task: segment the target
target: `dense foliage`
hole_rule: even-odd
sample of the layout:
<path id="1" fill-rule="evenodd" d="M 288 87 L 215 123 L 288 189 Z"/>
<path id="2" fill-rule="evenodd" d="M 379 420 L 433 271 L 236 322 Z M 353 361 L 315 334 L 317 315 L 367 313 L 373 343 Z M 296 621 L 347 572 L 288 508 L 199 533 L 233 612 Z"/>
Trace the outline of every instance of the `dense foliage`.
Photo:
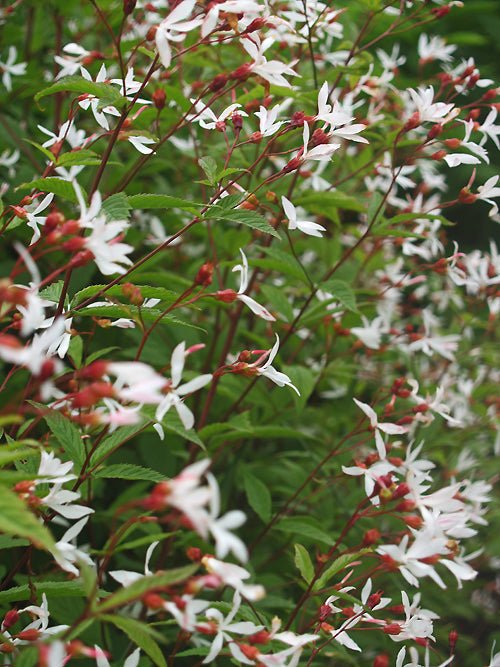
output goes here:
<path id="1" fill-rule="evenodd" d="M 419 0 L 352 0 L 344 5 L 313 0 L 262 1 L 126 0 L 15 1 L 1 11 L 0 90 L 1 303 L 0 599 L 2 665 L 57 667 L 70 663 L 158 667 L 207 664 L 273 666 L 499 666 L 500 654 L 491 649 L 498 602 L 498 514 L 489 509 L 500 450 L 498 343 L 500 256 L 493 240 L 463 249 L 454 238 L 454 215 L 466 216 L 472 229 L 483 212 L 492 230 L 498 221 L 499 176 L 493 165 L 499 145 L 497 90 L 470 56 L 458 57 L 456 45 L 439 35 L 449 13 L 467 12 L 462 3 Z"/>

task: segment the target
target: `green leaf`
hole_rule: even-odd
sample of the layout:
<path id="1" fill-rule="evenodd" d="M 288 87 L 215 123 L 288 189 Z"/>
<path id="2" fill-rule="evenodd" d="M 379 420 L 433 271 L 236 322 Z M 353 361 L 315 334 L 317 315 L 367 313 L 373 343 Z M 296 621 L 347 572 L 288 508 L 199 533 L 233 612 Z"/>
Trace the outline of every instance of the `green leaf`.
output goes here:
<path id="1" fill-rule="evenodd" d="M 49 530 L 42 524 L 38 520 L 19 497 L 18 495 L 5 486 L 0 485 L 0 531 L 7 534 L 14 535 L 27 538 L 37 546 L 42 547 L 50 551 L 56 549 L 55 542 Z"/>
<path id="2" fill-rule="evenodd" d="M 164 417 L 161 423 L 166 430 L 173 432 L 187 440 L 196 444 L 204 451 L 206 451 L 205 445 L 194 429 L 188 430 L 185 429 L 180 419 L 176 413 L 172 411 L 167 413 Z"/>
<path id="3" fill-rule="evenodd" d="M 262 283 L 260 286 L 260 290 L 264 295 L 267 302 L 271 303 L 273 310 L 277 312 L 282 316 L 283 316 L 286 322 L 290 323 L 294 320 L 293 308 L 289 299 L 284 291 L 283 287 L 276 287 L 272 285 Z"/>
<path id="4" fill-rule="evenodd" d="M 98 470 L 94 474 L 94 476 L 99 478 L 114 479 L 112 478 L 131 480 L 144 480 L 156 482 L 165 481 L 165 475 L 151 469 L 131 464 L 124 463 L 122 464 L 115 464 L 107 466 Z"/>
<path id="5" fill-rule="evenodd" d="M 259 267 L 266 268 L 270 268 L 292 276 L 308 284 L 309 285 L 305 272 L 297 260 L 291 255 L 275 247 L 266 247 L 260 246 L 257 248 L 272 259 L 270 260 L 259 258 L 258 263 Z M 254 264 L 251 260 L 249 263 Z"/>
<path id="6" fill-rule="evenodd" d="M 309 553 L 305 547 L 299 543 L 294 544 L 295 552 L 295 556 L 294 561 L 302 576 L 306 583 L 310 584 L 314 576 L 314 567 L 311 560 Z"/>
<path id="7" fill-rule="evenodd" d="M 13 462 L 24 459 L 30 456 L 33 456 L 39 452 L 38 448 L 29 449 L 23 447 L 19 447 L 19 443 L 14 443 L 7 445 L 2 445 L 0 449 L 0 467 Z"/>
<path id="8" fill-rule="evenodd" d="M 116 104 L 125 101 L 117 88 L 110 84 L 99 82 L 99 83 L 90 81 L 80 76 L 68 76 L 37 93 L 34 99 L 38 102 L 42 97 L 56 93 L 69 91 L 79 94 L 88 94 L 100 98 L 104 98 L 108 100 L 108 104 Z"/>
<path id="9" fill-rule="evenodd" d="M 319 590 L 325 587 L 333 576 L 355 561 L 364 554 L 373 552 L 371 548 L 363 548 L 352 554 L 345 554 L 337 558 L 323 573 L 314 584 L 313 589 L 314 591 Z"/>
<path id="10" fill-rule="evenodd" d="M 38 189 L 45 193 L 53 193 L 76 204 L 78 202 L 72 183 L 61 178 L 53 177 L 48 177 L 46 178 L 40 178 L 30 182 L 19 185 L 15 190 L 26 189 Z"/>
<path id="11" fill-rule="evenodd" d="M 30 584 L 24 584 L 21 586 L 16 586 L 6 591 L 0 591 L 0 604 L 4 604 L 8 602 L 15 602 L 25 600 L 29 600 L 33 594 L 33 590 L 40 590 L 40 593 L 44 593 L 53 597 L 58 597 L 62 598 L 69 597 L 85 597 L 85 592 L 83 589 L 81 581 L 47 581 L 37 582 L 35 581 Z"/>
<path id="12" fill-rule="evenodd" d="M 248 170 L 240 168 L 227 168 L 220 171 L 217 175 L 217 180 L 220 181 L 225 177 L 234 174 L 232 173 L 236 173 L 244 171 L 248 171 Z"/>
<path id="13" fill-rule="evenodd" d="M 315 383 L 316 373 L 304 366 L 294 365 L 283 369 L 290 377 L 293 383 L 300 392 L 300 396 L 294 392 L 293 395 L 294 400 L 299 412 L 304 408 L 308 400 L 314 389 Z"/>
<path id="14" fill-rule="evenodd" d="M 147 592 L 163 588 L 187 580 L 198 568 L 198 564 L 194 563 L 186 566 L 169 570 L 148 576 L 142 577 L 135 582 L 128 586 L 120 588 L 117 592 L 111 595 L 101 602 L 98 608 L 99 613 L 105 612 L 122 606 L 130 603 L 140 598 Z"/>
<path id="15" fill-rule="evenodd" d="M 57 303 L 59 302 L 62 292 L 64 281 L 60 280 L 50 285 L 39 292 L 39 296 L 44 299 Z"/>
<path id="16" fill-rule="evenodd" d="M 57 167 L 65 167 L 85 165 L 91 166 L 101 164 L 102 158 L 96 152 L 85 149 L 81 149 L 62 154 L 57 159 Z"/>
<path id="17" fill-rule="evenodd" d="M 281 238 L 274 228 L 257 212 L 239 208 L 227 211 L 218 206 L 213 206 L 204 214 L 204 219 L 212 219 L 225 220 L 245 225 L 260 232 L 271 235 L 279 239 Z"/>
<path id="18" fill-rule="evenodd" d="M 204 172 L 210 184 L 215 186 L 217 183 L 217 164 L 215 160 L 212 156 L 207 156 L 199 158 L 198 163 Z"/>
<path id="19" fill-rule="evenodd" d="M 244 485 L 248 503 L 265 524 L 271 520 L 271 496 L 268 487 L 259 479 L 245 469 L 243 472 Z"/>
<path id="20" fill-rule="evenodd" d="M 279 521 L 276 527 L 278 529 L 293 534 L 298 534 L 310 538 L 310 539 L 328 544 L 333 544 L 335 540 L 318 526 L 316 521 L 310 517 L 285 517 Z"/>
<path id="21" fill-rule="evenodd" d="M 320 286 L 322 291 L 332 294 L 339 302 L 349 310 L 355 312 L 359 312 L 356 303 L 355 293 L 347 283 L 341 280 L 331 278 L 320 284 Z"/>
<path id="22" fill-rule="evenodd" d="M 385 206 L 385 202 L 384 198 L 380 192 L 374 191 L 372 195 L 368 208 L 367 216 L 369 225 L 374 226 L 379 222 L 384 212 Z"/>
<path id="23" fill-rule="evenodd" d="M 51 410 L 42 415 L 49 428 L 64 450 L 67 455 L 75 464 L 75 470 L 80 470 L 86 457 L 86 453 L 83 441 L 80 433 L 77 427 L 67 417 L 57 410 Z M 38 403 L 36 407 L 41 407 Z"/>
<path id="24" fill-rule="evenodd" d="M 105 214 L 108 221 L 123 220 L 128 220 L 130 216 L 130 206 L 127 197 L 123 192 L 119 192 L 107 197 L 102 203 L 101 209 Z"/>
<path id="25" fill-rule="evenodd" d="M 77 369 L 80 369 L 82 365 L 83 351 L 83 341 L 80 336 L 76 335 L 71 337 L 68 350 L 68 355 L 71 359 Z"/>
<path id="26" fill-rule="evenodd" d="M 163 209 L 176 208 L 187 211 L 195 215 L 197 215 L 201 206 L 193 202 L 162 194 L 139 194 L 137 195 L 131 195 L 127 196 L 128 204 L 131 209 Z"/>
<path id="27" fill-rule="evenodd" d="M 110 453 L 133 437 L 144 428 L 144 425 L 135 425 L 125 426 L 117 429 L 110 435 L 102 440 L 98 447 L 91 457 L 90 463 L 91 467 L 105 460 L 105 459 Z"/>
<path id="28" fill-rule="evenodd" d="M 133 618 L 115 615 L 103 615 L 102 620 L 112 624 L 124 632 L 134 644 L 142 649 L 158 667 L 167 667 L 167 664 L 160 648 L 156 640 L 163 641 L 162 635 L 146 624 Z"/>
<path id="29" fill-rule="evenodd" d="M 21 650 L 15 658 L 15 663 L 16 667 L 33 667 L 40 664 L 39 659 L 39 648 L 32 646 L 26 646 L 21 648 Z"/>

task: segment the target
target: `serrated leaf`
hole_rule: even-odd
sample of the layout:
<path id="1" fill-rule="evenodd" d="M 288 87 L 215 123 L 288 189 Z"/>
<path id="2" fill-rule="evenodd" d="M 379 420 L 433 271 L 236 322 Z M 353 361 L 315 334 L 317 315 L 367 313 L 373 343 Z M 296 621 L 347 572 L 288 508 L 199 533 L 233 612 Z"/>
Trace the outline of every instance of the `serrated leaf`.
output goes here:
<path id="1" fill-rule="evenodd" d="M 213 206 L 204 214 L 204 219 L 209 219 L 226 220 L 247 226 L 266 234 L 269 234 L 279 239 L 281 238 L 275 229 L 259 214 L 254 211 L 239 208 L 237 209 L 225 210 L 217 206 Z"/>
<path id="2" fill-rule="evenodd" d="M 217 185 L 217 164 L 215 160 L 212 156 L 206 156 L 199 158 L 198 163 L 204 172 L 207 178 L 211 185 Z"/>
<path id="3" fill-rule="evenodd" d="M 131 195 L 127 195 L 128 204 L 131 209 L 163 209 L 176 208 L 187 211 L 195 215 L 197 215 L 201 206 L 193 202 L 162 194 L 148 194 Z"/>
<path id="4" fill-rule="evenodd" d="M 40 178 L 30 182 L 17 186 L 16 191 L 22 189 L 38 189 L 45 193 L 53 193 L 58 196 L 62 197 L 74 203 L 77 203 L 77 197 L 72 183 L 61 178 L 53 177 L 48 177 L 46 178 Z"/>
<path id="5" fill-rule="evenodd" d="M 303 269 L 296 259 L 291 255 L 275 247 L 267 247 L 259 246 L 258 249 L 275 261 L 266 260 L 259 259 L 258 263 L 259 267 L 266 268 L 272 268 L 287 274 L 291 275 L 308 284 L 309 284 L 307 277 Z"/>
<path id="6" fill-rule="evenodd" d="M 62 292 L 64 281 L 60 280 L 50 285 L 46 288 L 39 292 L 39 296 L 43 299 L 57 303 L 59 302 Z"/>
<path id="7" fill-rule="evenodd" d="M 133 437 L 144 428 L 144 425 L 137 425 L 125 426 L 117 429 L 110 435 L 104 438 L 99 445 L 96 450 L 92 455 L 90 461 L 90 465 L 93 466 L 101 462 L 113 451 Z"/>
<path id="8" fill-rule="evenodd" d="M 309 553 L 305 547 L 299 543 L 294 544 L 295 552 L 295 556 L 294 561 L 302 576 L 306 583 L 309 584 L 312 580 L 314 576 L 314 567 L 311 560 Z"/>
<path id="9" fill-rule="evenodd" d="M 285 517 L 279 521 L 276 527 L 278 529 L 288 533 L 301 535 L 310 538 L 310 539 L 328 544 L 333 544 L 334 540 L 330 535 L 321 529 L 311 517 Z"/>
<path id="10" fill-rule="evenodd" d="M 262 520 L 266 524 L 271 520 L 271 496 L 268 487 L 259 479 L 245 469 L 242 474 L 243 476 L 245 491 L 249 505 Z"/>
<path id="11" fill-rule="evenodd" d="M 100 164 L 103 160 L 96 152 L 85 149 L 81 149 L 62 154 L 57 159 L 57 167 L 65 167 L 86 165 L 91 166 Z"/>
<path id="12" fill-rule="evenodd" d="M 357 307 L 355 294 L 351 287 L 346 282 L 331 277 L 320 285 L 322 291 L 332 294 L 339 302 L 349 310 L 353 312 L 359 312 Z"/>
<path id="13" fill-rule="evenodd" d="M 315 591 L 325 587 L 333 576 L 344 569 L 348 565 L 357 560 L 364 554 L 373 552 L 371 548 L 363 548 L 352 554 L 345 554 L 337 558 L 322 574 L 314 584 L 313 589 Z"/>
<path id="14" fill-rule="evenodd" d="M 42 581 L 39 585 L 34 581 L 30 584 L 24 584 L 21 586 L 16 586 L 6 591 L 0 591 L 0 604 L 11 602 L 20 602 L 24 600 L 29 600 L 33 594 L 33 590 L 39 589 L 42 592 L 53 597 L 84 597 L 85 593 L 80 581 Z"/>
<path id="15" fill-rule="evenodd" d="M 80 94 L 88 94 L 100 98 L 106 98 L 109 104 L 115 104 L 124 100 L 118 89 L 112 85 L 107 83 L 90 81 L 80 76 L 69 76 L 61 79 L 57 82 L 37 93 L 34 98 L 38 102 L 42 97 L 60 92 L 74 92 Z"/>
<path id="16" fill-rule="evenodd" d="M 169 411 L 164 417 L 161 423 L 164 428 L 179 435 L 185 439 L 196 444 L 204 451 L 206 451 L 205 445 L 194 429 L 186 430 L 177 414 L 175 412 Z"/>
<path id="17" fill-rule="evenodd" d="M 105 214 L 108 221 L 123 220 L 128 220 L 130 216 L 130 206 L 126 195 L 122 192 L 118 192 L 106 198 L 102 203 L 101 209 Z"/>
<path id="18" fill-rule="evenodd" d="M 105 290 L 107 296 L 114 296 L 120 299 L 125 299 L 121 285 L 116 285 L 110 288 L 105 284 L 99 284 L 97 285 L 91 285 L 81 290 L 74 296 L 72 301 L 77 304 L 94 296 Z M 176 292 L 160 287 L 149 286 L 134 283 L 141 291 L 142 296 L 146 299 L 155 298 L 159 299 L 168 303 L 173 303 L 179 296 Z M 106 298 L 101 293 L 99 299 Z"/>
<path id="19" fill-rule="evenodd" d="M 0 531 L 7 534 L 27 538 L 36 545 L 51 551 L 56 549 L 55 542 L 49 530 L 42 524 L 38 520 L 31 511 L 19 497 L 18 495 L 5 486 L 0 485 Z"/>
<path id="20" fill-rule="evenodd" d="M 199 568 L 197 563 L 147 576 L 142 577 L 127 587 L 122 587 L 115 593 L 111 595 L 101 602 L 98 608 L 98 612 L 102 613 L 122 606 L 140 598 L 147 592 L 154 590 L 163 588 L 186 580 Z"/>
<path id="21" fill-rule="evenodd" d="M 114 479 L 112 478 L 131 480 L 144 480 L 156 482 L 165 481 L 165 475 L 151 469 L 136 465 L 124 463 L 122 464 L 113 464 L 100 469 L 95 472 L 94 476 L 99 478 Z"/>
<path id="22" fill-rule="evenodd" d="M 34 141 L 25 138 L 22 140 L 34 147 L 42 153 L 49 161 L 49 162 L 53 162 L 54 160 L 54 155 L 45 147 L 41 145 Z"/>
<path id="23" fill-rule="evenodd" d="M 56 410 L 52 410 L 44 413 L 43 417 L 49 428 L 68 456 L 75 463 L 75 470 L 80 470 L 86 457 L 86 452 L 81 435 L 77 427 L 71 422 L 69 418 Z M 37 407 L 46 408 L 37 403 Z"/>
<path id="24" fill-rule="evenodd" d="M 248 171 L 248 170 L 240 168 L 227 168 L 220 171 L 217 175 L 217 180 L 219 181 L 223 179 L 226 176 L 232 175 L 232 174 L 244 171 Z"/>

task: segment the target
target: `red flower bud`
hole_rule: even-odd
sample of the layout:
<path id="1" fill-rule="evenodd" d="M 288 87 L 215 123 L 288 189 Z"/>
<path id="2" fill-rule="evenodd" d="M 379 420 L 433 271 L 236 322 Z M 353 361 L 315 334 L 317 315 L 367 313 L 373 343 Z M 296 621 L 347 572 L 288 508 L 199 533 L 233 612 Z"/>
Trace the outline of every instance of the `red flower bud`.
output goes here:
<path id="1" fill-rule="evenodd" d="M 4 618 L 2 625 L 2 630 L 9 630 L 17 622 L 19 618 L 19 614 L 16 609 L 12 609 L 7 612 Z"/>
<path id="2" fill-rule="evenodd" d="M 195 547 L 189 547 L 186 552 L 186 554 L 189 559 L 194 562 L 201 562 L 202 557 L 202 553 L 200 549 Z"/>
<path id="3" fill-rule="evenodd" d="M 226 303 L 230 303 L 234 302 L 237 298 L 238 294 L 234 290 L 230 289 L 220 290 L 215 293 L 215 298 Z"/>
<path id="4" fill-rule="evenodd" d="M 210 91 L 215 92 L 224 88 L 227 83 L 227 76 L 223 74 L 220 74 L 216 76 L 215 77 L 209 85 Z"/>
<path id="5" fill-rule="evenodd" d="M 456 645 L 459 637 L 457 632 L 453 630 L 449 633 L 449 646 L 450 654 L 454 654 Z"/>
<path id="6" fill-rule="evenodd" d="M 127 16 L 133 13 L 134 10 L 137 2 L 137 0 L 123 0 L 123 13 Z"/>
<path id="7" fill-rule="evenodd" d="M 166 94 L 164 90 L 159 88 L 154 91 L 152 96 L 155 108 L 160 111 L 164 108 L 166 100 Z"/>
<path id="8" fill-rule="evenodd" d="M 365 532 L 362 543 L 362 547 L 368 547 L 378 542 L 381 536 L 379 531 L 375 527 Z"/>
<path id="9" fill-rule="evenodd" d="M 400 634 L 402 630 L 401 626 L 397 623 L 392 623 L 387 625 L 383 627 L 383 632 L 390 635 L 396 635 Z"/>
<path id="10" fill-rule="evenodd" d="M 423 525 L 423 521 L 421 517 L 417 515 L 407 515 L 407 516 L 403 518 L 403 519 L 406 524 L 412 528 L 418 529 L 419 528 Z"/>
<path id="11" fill-rule="evenodd" d="M 193 282 L 198 285 L 202 285 L 206 287 L 212 283 L 212 281 L 214 266 L 212 262 L 209 261 L 201 266 Z"/>
<path id="12" fill-rule="evenodd" d="M 389 663 L 389 655 L 386 653 L 382 653 L 375 657 L 373 664 L 373 667 L 388 667 Z"/>

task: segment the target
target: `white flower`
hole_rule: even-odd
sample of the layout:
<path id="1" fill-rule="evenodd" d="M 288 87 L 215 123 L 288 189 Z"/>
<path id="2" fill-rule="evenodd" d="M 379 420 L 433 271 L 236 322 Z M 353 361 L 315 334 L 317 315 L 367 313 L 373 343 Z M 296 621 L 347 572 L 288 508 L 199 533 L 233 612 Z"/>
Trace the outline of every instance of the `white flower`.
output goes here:
<path id="1" fill-rule="evenodd" d="M 204 374 L 184 384 L 179 386 L 182 375 L 186 353 L 184 341 L 174 348 L 171 359 L 171 380 L 168 384 L 167 392 L 164 398 L 157 407 L 155 418 L 160 422 L 172 405 L 176 410 L 185 428 L 190 430 L 194 425 L 194 417 L 192 413 L 182 400 L 181 397 L 194 392 L 208 384 L 212 378 L 212 374 Z"/>
<path id="2" fill-rule="evenodd" d="M 276 341 L 273 347 L 261 355 L 257 361 L 251 364 L 245 364 L 245 371 L 249 371 L 249 374 L 257 374 L 266 377 L 276 384 L 281 387 L 290 386 L 299 395 L 301 395 L 299 391 L 292 383 L 289 377 L 285 374 L 276 370 L 271 365 L 279 349 L 279 338 L 276 333 Z M 258 365 L 265 359 L 267 360 L 262 365 Z"/>
<path id="3" fill-rule="evenodd" d="M 232 652 L 233 642 L 231 634 L 249 635 L 254 634 L 262 630 L 264 626 L 258 626 L 249 621 L 236 622 L 232 622 L 237 613 L 241 603 L 241 597 L 238 591 L 236 590 L 233 597 L 233 607 L 225 619 L 219 610 L 212 608 L 208 609 L 205 615 L 210 621 L 216 625 L 217 631 L 211 646 L 209 653 L 201 664 L 206 664 L 212 662 L 222 650 L 224 642 L 228 642 L 230 651 Z M 207 628 L 211 628 L 210 624 L 198 624 L 207 626 Z"/>
<path id="4" fill-rule="evenodd" d="M 222 559 L 231 551 L 240 561 L 245 562 L 248 558 L 248 551 L 243 541 L 231 533 L 230 531 L 241 526 L 246 520 L 246 515 L 240 510 L 233 510 L 218 518 L 220 510 L 220 495 L 218 485 L 214 477 L 211 473 L 207 473 L 207 480 L 212 492 L 210 500 L 210 519 L 209 530 L 215 539 L 216 545 L 216 555 L 218 559 Z"/>
<path id="5" fill-rule="evenodd" d="M 295 206 L 285 197 L 283 195 L 281 199 L 284 211 L 288 218 L 290 230 L 298 229 L 302 232 L 308 235 L 319 237 L 323 236 L 321 232 L 327 230 L 321 225 L 312 221 L 302 220 L 297 220 L 297 214 Z"/>
<path id="6" fill-rule="evenodd" d="M 78 576 L 79 571 L 76 565 L 79 559 L 93 567 L 94 564 L 88 554 L 78 549 L 74 542 L 77 537 L 87 522 L 89 516 L 87 516 L 71 526 L 62 536 L 61 540 L 56 543 L 56 550 L 52 552 L 53 556 L 60 567 L 64 570 Z"/>
<path id="7" fill-rule="evenodd" d="M 390 435 L 401 434 L 408 432 L 407 428 L 403 426 L 391 423 L 379 423 L 378 418 L 374 410 L 368 405 L 354 398 L 353 400 L 369 419 L 371 428 L 374 430 L 377 450 L 381 459 L 385 459 L 386 455 L 385 443 L 380 431 Z"/>
<path id="8" fill-rule="evenodd" d="M 498 206 L 492 199 L 500 196 L 500 188 L 495 186 L 498 181 L 499 177 L 498 175 L 493 176 L 486 181 L 484 185 L 478 187 L 478 194 L 476 195 L 477 199 L 490 203 L 492 207 L 489 214 L 490 218 L 498 213 Z"/>
<path id="9" fill-rule="evenodd" d="M 292 62 L 289 66 L 279 61 L 275 60 L 268 61 L 263 54 L 274 42 L 274 38 L 267 38 L 261 43 L 258 37 L 249 38 L 245 37 L 240 40 L 242 45 L 254 62 L 250 64 L 249 71 L 253 72 L 271 84 L 284 87 L 291 88 L 289 82 L 284 78 L 284 74 L 295 76 L 299 76 L 292 68 L 296 61 Z"/>
<path id="10" fill-rule="evenodd" d="M 454 45 L 447 45 L 444 39 L 436 35 L 429 37 L 423 32 L 418 39 L 418 54 L 420 59 L 425 62 L 429 62 L 434 60 L 438 60 L 444 62 L 449 62 L 453 60 L 452 53 L 458 48 Z"/>
<path id="11" fill-rule="evenodd" d="M 27 63 L 22 63 L 14 64 L 17 58 L 17 50 L 15 46 L 10 46 L 8 56 L 6 62 L 0 62 L 0 70 L 2 73 L 2 82 L 9 93 L 12 89 L 12 81 L 11 77 L 25 74 Z"/>
<path id="12" fill-rule="evenodd" d="M 231 587 L 238 591 L 248 600 L 255 601 L 262 599 L 265 595 L 265 590 L 262 585 L 254 584 L 245 584 L 244 581 L 250 578 L 250 574 L 246 569 L 232 563 L 228 563 L 218 560 L 211 556 L 204 556 L 202 562 L 209 573 L 217 576 L 223 584 Z"/>
<path id="13" fill-rule="evenodd" d="M 237 294 L 236 299 L 242 302 L 249 307 L 251 311 L 263 319 L 269 321 L 276 321 L 276 318 L 266 309 L 253 299 L 247 295 L 245 293 L 248 287 L 249 280 L 248 273 L 248 261 L 242 249 L 240 247 L 240 251 L 242 258 L 242 264 L 235 265 L 232 270 L 240 272 L 240 286 Z"/>
<path id="14" fill-rule="evenodd" d="M 130 586 L 131 584 L 145 576 L 153 574 L 149 568 L 149 563 L 154 550 L 159 543 L 159 541 L 154 541 L 149 546 L 146 553 L 144 569 L 144 574 L 132 571 L 124 570 L 110 571 L 109 574 L 117 582 L 124 587 Z"/>
<path id="15" fill-rule="evenodd" d="M 191 15 L 197 0 L 183 0 L 183 2 L 179 3 L 158 26 L 155 37 L 156 44 L 162 64 L 166 68 L 170 67 L 172 56 L 169 41 L 179 42 L 185 39 L 186 33 L 193 29 L 202 23 L 202 19 L 195 19 L 188 21 L 184 21 Z"/>
<path id="16" fill-rule="evenodd" d="M 416 90 L 409 88 L 408 91 L 419 114 L 420 122 L 430 122 L 445 123 L 452 119 L 459 113 L 459 109 L 455 108 L 453 104 L 448 104 L 441 102 L 434 102 L 434 90 L 431 85 L 426 88 L 420 87 Z"/>
<path id="17" fill-rule="evenodd" d="M 38 204 L 32 204 L 26 207 L 27 214 L 26 219 L 28 226 L 32 228 L 34 233 L 29 245 L 31 245 L 37 241 L 40 237 L 40 231 L 37 225 L 45 223 L 46 216 L 40 216 L 39 214 L 50 206 L 55 194 L 51 193 L 44 197 L 42 201 Z"/>
<path id="18" fill-rule="evenodd" d="M 253 114 L 259 118 L 259 130 L 263 137 L 271 136 L 277 132 L 286 121 L 277 121 L 277 117 L 281 106 L 282 105 L 278 104 L 270 109 L 260 106 L 259 110 Z"/>

